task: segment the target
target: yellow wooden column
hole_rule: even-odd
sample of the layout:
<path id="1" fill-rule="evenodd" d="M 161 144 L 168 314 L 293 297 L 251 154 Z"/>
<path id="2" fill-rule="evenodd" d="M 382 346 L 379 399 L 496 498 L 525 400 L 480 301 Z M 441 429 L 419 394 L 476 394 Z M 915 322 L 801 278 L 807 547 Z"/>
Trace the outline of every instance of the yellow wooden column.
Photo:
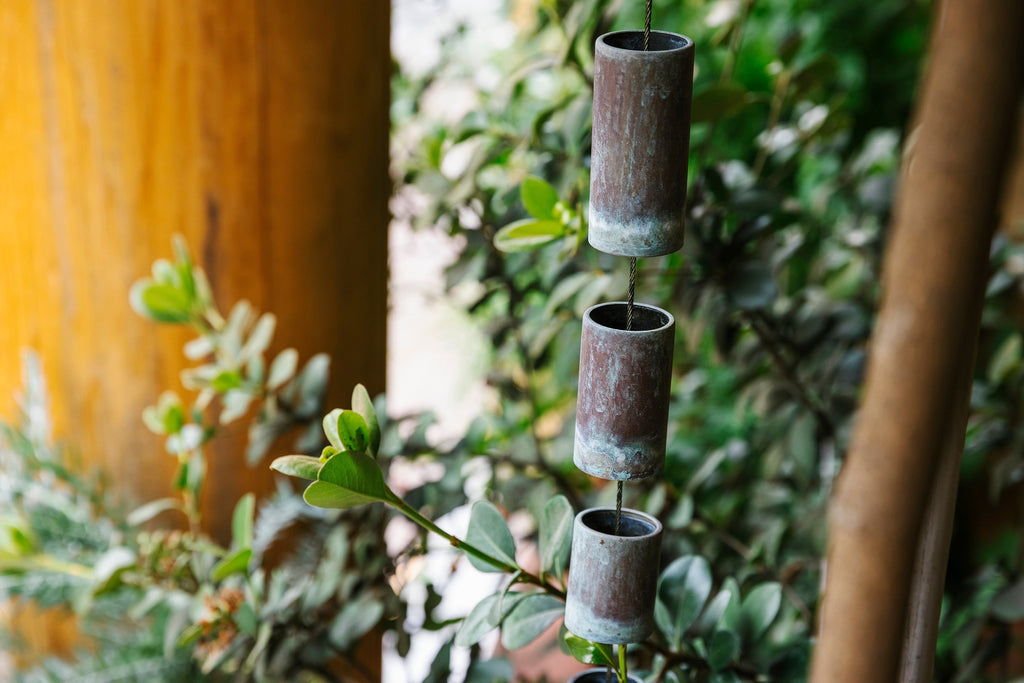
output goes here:
<path id="1" fill-rule="evenodd" d="M 41 353 L 58 433 L 90 464 L 108 468 L 115 482 L 138 501 L 168 495 L 175 462 L 140 422 L 140 413 L 165 388 L 179 388 L 184 332 L 142 320 L 128 306 L 128 289 L 157 257 L 171 255 L 171 234 L 182 232 L 208 274 L 222 309 L 243 297 L 279 316 L 274 350 L 294 345 L 305 359 L 320 350 L 333 356 L 331 402 L 341 406 L 358 380 L 375 393 L 384 389 L 389 73 L 389 3 L 354 0 L 217 0 L 8 0 L 0 4 L 0 328 L 0 416 L 11 417 L 19 378 L 19 348 L 30 347 Z M 269 491 L 272 476 L 264 466 L 250 471 L 243 462 L 244 427 L 239 426 L 211 450 L 204 514 L 213 535 L 226 537 L 233 503 L 245 490 Z"/>

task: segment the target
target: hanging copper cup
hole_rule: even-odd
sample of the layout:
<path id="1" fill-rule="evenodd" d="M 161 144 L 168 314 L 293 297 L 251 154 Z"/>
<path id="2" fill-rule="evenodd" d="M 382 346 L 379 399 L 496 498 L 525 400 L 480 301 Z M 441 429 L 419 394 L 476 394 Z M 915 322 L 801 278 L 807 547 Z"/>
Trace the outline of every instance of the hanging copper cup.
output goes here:
<path id="1" fill-rule="evenodd" d="M 664 463 L 674 341 L 674 317 L 664 309 L 637 303 L 633 308 L 632 329 L 627 330 L 627 303 L 611 302 L 596 305 L 587 310 L 583 319 L 574 454 L 574 462 L 579 469 L 593 476 L 613 480 L 633 480 L 646 478 L 660 472 Z"/>
<path id="2" fill-rule="evenodd" d="M 660 256 L 677 251 L 683 243 L 694 55 L 694 42 L 681 34 L 651 31 L 648 51 L 644 51 L 643 31 L 632 30 L 607 33 L 596 40 L 595 57 L 589 243 L 605 253 L 634 257 Z"/>
<path id="3" fill-rule="evenodd" d="M 655 518 L 636 510 L 622 509 L 619 530 L 615 531 L 615 510 L 611 508 L 592 508 L 577 514 L 574 524 L 564 625 L 572 633 L 598 643 L 612 644 L 639 642 L 651 634 L 654 627 L 654 611 L 663 525 Z"/>

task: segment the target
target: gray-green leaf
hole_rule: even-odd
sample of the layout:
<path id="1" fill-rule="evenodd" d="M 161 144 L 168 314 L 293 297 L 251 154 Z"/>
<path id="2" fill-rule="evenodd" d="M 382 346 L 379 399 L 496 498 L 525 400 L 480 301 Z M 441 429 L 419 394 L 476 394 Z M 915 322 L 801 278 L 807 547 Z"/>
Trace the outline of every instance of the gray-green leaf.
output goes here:
<path id="1" fill-rule="evenodd" d="M 460 647 L 469 647 L 479 642 L 481 638 L 497 626 L 497 622 L 493 622 L 490 614 L 500 598 L 500 594 L 493 594 L 485 598 L 474 607 L 463 621 L 455 637 L 454 643 Z"/>
<path id="2" fill-rule="evenodd" d="M 477 501 L 472 507 L 466 541 L 485 553 L 506 564 L 516 566 L 514 540 L 505 520 L 495 506 L 487 501 Z M 469 561 L 475 568 L 485 572 L 502 572 L 503 570 L 468 554 Z"/>
<path id="3" fill-rule="evenodd" d="M 574 520 L 574 512 L 570 503 L 564 496 L 559 495 L 549 500 L 545 506 L 542 516 L 539 532 L 539 548 L 541 568 L 542 572 L 551 573 L 560 580 L 567 564 L 571 548 L 572 532 Z"/>
<path id="4" fill-rule="evenodd" d="M 507 649 L 513 650 L 525 646 L 541 635 L 550 625 L 564 614 L 564 603 L 549 595 L 542 593 L 535 593 L 527 596 L 515 607 L 502 623 L 502 645 Z"/>
<path id="5" fill-rule="evenodd" d="M 270 466 L 270 468 L 286 475 L 311 480 L 316 480 L 322 463 L 316 458 L 304 455 L 287 455 L 275 459 Z"/>
<path id="6" fill-rule="evenodd" d="M 367 390 L 362 384 L 357 384 L 353 390 L 351 403 L 354 411 L 363 417 L 369 430 L 369 453 L 374 456 L 378 455 L 381 438 L 381 431 L 375 408 Z"/>
<path id="7" fill-rule="evenodd" d="M 782 588 L 780 584 L 775 582 L 770 582 L 758 586 L 751 591 L 742 602 L 741 611 L 741 622 L 744 626 L 743 631 L 754 642 L 763 635 L 777 615 L 781 606 Z"/>

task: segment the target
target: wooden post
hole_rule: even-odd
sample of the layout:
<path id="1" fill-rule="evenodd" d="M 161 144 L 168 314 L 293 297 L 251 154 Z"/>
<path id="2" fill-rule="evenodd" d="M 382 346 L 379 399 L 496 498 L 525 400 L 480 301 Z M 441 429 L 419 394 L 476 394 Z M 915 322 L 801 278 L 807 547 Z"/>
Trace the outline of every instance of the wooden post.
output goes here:
<path id="1" fill-rule="evenodd" d="M 811 670 L 814 683 L 869 683 L 896 680 L 913 567 L 921 523 L 944 444 L 963 441 L 962 423 L 957 435 L 949 427 L 971 383 L 961 381 L 964 363 L 971 363 L 980 317 L 978 290 L 984 280 L 997 203 L 1024 72 L 1024 5 L 1016 0 L 945 1 L 937 8 L 926 74 L 901 179 L 883 275 L 885 294 L 874 335 L 863 403 L 830 514 L 830 541 L 820 637 Z"/>
<path id="2" fill-rule="evenodd" d="M 168 495 L 175 462 L 140 422 L 140 413 L 164 389 L 178 387 L 185 333 L 142 320 L 128 308 L 128 290 L 157 257 L 170 255 L 172 233 L 181 232 L 210 276 L 218 302 L 225 308 L 241 297 L 279 315 L 275 349 L 294 345 L 305 358 L 320 350 L 333 356 L 330 402 L 343 405 L 358 380 L 374 393 L 384 390 L 389 100 L 389 3 L 346 0 L 283 3 L 270 0 L 12 0 L 0 4 L 0 157 L 3 161 L 0 200 L 0 416 L 10 416 L 19 379 L 19 348 L 39 350 L 51 391 L 58 434 L 80 452 L 86 465 L 106 467 L 122 490 L 137 501 Z M 213 536 L 224 540 L 229 534 L 231 509 L 242 492 L 271 490 L 272 478 L 266 467 L 246 468 L 242 459 L 244 428 L 238 427 L 211 449 L 204 515 Z"/>

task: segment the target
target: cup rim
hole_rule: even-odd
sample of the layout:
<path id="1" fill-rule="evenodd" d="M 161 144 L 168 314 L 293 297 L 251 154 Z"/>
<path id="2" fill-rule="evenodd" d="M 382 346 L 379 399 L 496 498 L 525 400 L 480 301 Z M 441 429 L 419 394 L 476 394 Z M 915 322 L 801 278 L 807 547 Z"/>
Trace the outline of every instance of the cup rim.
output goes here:
<path id="1" fill-rule="evenodd" d="M 638 35 L 643 36 L 644 31 L 640 29 L 626 29 L 606 33 L 597 38 L 596 44 L 604 49 L 620 53 L 657 55 L 685 51 L 693 48 L 694 44 L 693 40 L 686 36 L 675 32 L 656 30 L 650 30 L 650 37 L 665 38 L 674 43 L 680 38 L 682 43 L 673 47 L 661 48 L 654 48 L 647 50 L 623 47 L 609 43 L 609 39 L 624 38 L 628 36 Z"/>
<path id="2" fill-rule="evenodd" d="M 578 513 L 575 520 L 576 524 L 584 528 L 590 533 L 602 538 L 617 539 L 624 541 L 640 541 L 655 538 L 663 532 L 663 525 L 656 517 L 641 511 L 628 508 L 622 508 L 621 513 L 623 517 L 630 517 L 652 526 L 651 530 L 644 534 L 627 536 L 604 532 L 587 523 L 586 517 L 599 514 L 615 514 L 615 509 L 608 507 L 595 507 L 586 509 Z"/>

